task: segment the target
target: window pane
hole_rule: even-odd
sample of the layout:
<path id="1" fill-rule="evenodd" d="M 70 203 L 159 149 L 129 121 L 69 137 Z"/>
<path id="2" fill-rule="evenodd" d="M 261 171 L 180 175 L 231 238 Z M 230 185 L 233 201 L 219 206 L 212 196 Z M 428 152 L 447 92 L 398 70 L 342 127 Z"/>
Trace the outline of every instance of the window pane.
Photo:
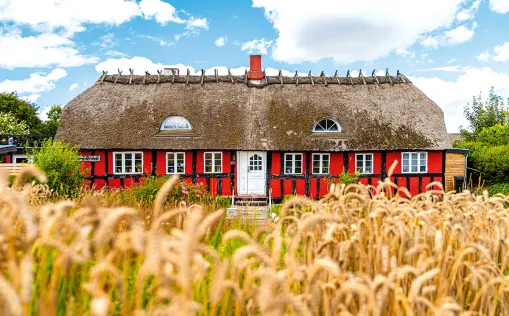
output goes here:
<path id="1" fill-rule="evenodd" d="M 418 172 L 418 168 L 416 163 L 415 166 L 413 163 L 411 167 L 411 172 Z"/>
<path id="2" fill-rule="evenodd" d="M 320 168 L 318 167 L 313 167 L 313 173 L 316 174 L 320 173 Z"/>
<path id="3" fill-rule="evenodd" d="M 403 160 L 408 160 L 409 158 L 409 154 L 408 153 L 404 153 L 403 156 Z"/>
<path id="4" fill-rule="evenodd" d="M 295 174 L 299 174 L 302 173 L 302 168 L 300 167 L 295 167 Z"/>
<path id="5" fill-rule="evenodd" d="M 205 153 L 205 157 L 206 161 L 207 159 L 211 160 L 212 158 L 212 153 Z"/>
<path id="6" fill-rule="evenodd" d="M 364 173 L 372 173 L 372 169 L 371 165 L 366 165 L 366 167 Z"/>
<path id="7" fill-rule="evenodd" d="M 357 158 L 356 169 L 358 170 L 363 168 L 363 161 L 358 159 Z M 360 158 L 360 156 L 356 157 L 359 158 Z"/>
<path id="8" fill-rule="evenodd" d="M 372 161 L 372 154 L 369 154 L 365 155 L 365 160 L 368 161 Z"/>
<path id="9" fill-rule="evenodd" d="M 329 161 L 329 155 L 323 155 L 322 160 L 327 161 Z"/>
<path id="10" fill-rule="evenodd" d="M 175 167 L 174 154 L 168 154 L 168 159 L 167 163 L 168 167 L 168 173 L 175 173 Z"/>
<path id="11" fill-rule="evenodd" d="M 420 172 L 425 172 L 426 170 L 426 169 L 425 165 L 421 165 L 420 168 Z"/>
<path id="12" fill-rule="evenodd" d="M 173 165 L 169 165 L 168 167 L 168 171 L 166 172 L 171 173 L 175 173 L 175 169 Z"/>
<path id="13" fill-rule="evenodd" d="M 409 172 L 409 169 L 408 164 L 407 166 L 403 166 L 403 168 L 402 172 Z"/>
<path id="14" fill-rule="evenodd" d="M 219 164 L 215 166 L 214 172 L 219 173 L 221 172 L 221 165 Z"/>

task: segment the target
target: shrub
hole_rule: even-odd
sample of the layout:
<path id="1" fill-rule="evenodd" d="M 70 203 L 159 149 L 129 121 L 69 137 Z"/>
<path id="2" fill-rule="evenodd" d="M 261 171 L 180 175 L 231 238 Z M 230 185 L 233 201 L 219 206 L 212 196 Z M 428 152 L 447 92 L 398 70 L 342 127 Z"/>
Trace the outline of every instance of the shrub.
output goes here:
<path id="1" fill-rule="evenodd" d="M 63 197 L 73 197 L 78 195 L 80 188 L 83 184 L 83 178 L 85 174 L 80 161 L 79 149 L 63 142 L 58 141 L 52 142 L 52 139 L 47 139 L 40 144 L 35 144 L 33 149 L 28 149 L 29 155 L 29 159 L 43 171 L 47 176 L 47 184 L 52 191 Z"/>
<path id="2" fill-rule="evenodd" d="M 176 205 L 184 201 L 187 205 L 194 204 L 204 204 L 210 202 L 211 198 L 205 188 L 202 184 L 194 184 L 183 181 L 180 181 L 178 185 L 174 186 L 166 202 Z M 169 178 L 170 177 L 164 176 L 165 177 L 146 178 L 145 183 L 126 190 L 124 194 L 129 194 L 133 193 L 137 202 L 151 205 L 154 201 L 158 191 Z"/>
<path id="3" fill-rule="evenodd" d="M 355 183 L 357 183 L 359 179 L 359 174 L 357 173 L 351 174 L 344 170 L 343 170 L 341 174 L 338 176 L 327 180 L 327 184 L 329 184 L 329 185 L 333 183 L 337 184 L 339 183 L 347 185 Z"/>
<path id="4" fill-rule="evenodd" d="M 225 209 L 230 207 L 232 203 L 231 204 L 231 199 L 225 196 L 217 196 L 213 202 L 213 205 L 215 209 L 219 209 L 223 208 Z"/>
<path id="5" fill-rule="evenodd" d="M 502 183 L 498 183 L 491 185 L 488 189 L 488 191 L 490 195 L 494 195 L 498 193 L 501 193 L 507 196 L 509 196 L 509 182 L 500 182 Z"/>

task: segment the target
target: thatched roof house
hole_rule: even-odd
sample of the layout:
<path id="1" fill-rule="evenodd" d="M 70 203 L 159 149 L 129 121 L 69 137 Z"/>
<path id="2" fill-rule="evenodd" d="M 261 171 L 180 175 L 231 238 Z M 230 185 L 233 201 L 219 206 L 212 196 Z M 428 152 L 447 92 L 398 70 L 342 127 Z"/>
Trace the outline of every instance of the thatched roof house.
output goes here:
<path id="1" fill-rule="evenodd" d="M 146 76 L 105 74 L 91 87 L 75 98 L 64 107 L 61 124 L 55 137 L 78 146 L 89 153 L 99 152 L 106 157 L 112 152 L 145 152 L 143 160 L 150 154 L 152 165 L 141 173 L 157 174 L 158 153 L 194 152 L 192 160 L 184 163 L 193 164 L 194 174 L 183 171 L 182 175 L 200 183 L 200 172 L 207 178 L 207 168 L 198 165 L 209 161 L 194 157 L 203 152 L 221 152 L 221 160 L 229 159 L 220 173 L 231 175 L 232 188 L 240 171 L 235 169 L 235 157 L 243 153 L 252 158 L 249 153 L 256 151 L 261 158 L 265 175 L 263 181 L 264 188 L 262 195 L 268 194 L 273 176 L 285 174 L 287 153 L 302 152 L 292 163 L 304 165 L 292 174 L 302 174 L 308 183 L 313 176 L 314 153 L 329 153 L 327 175 L 333 175 L 333 153 L 345 153 L 335 169 L 356 171 L 357 167 L 367 163 L 359 160 L 358 152 L 373 152 L 374 156 L 368 157 L 368 164 L 374 164 L 363 173 L 368 178 L 382 178 L 391 162 L 385 158 L 394 153 L 406 164 L 399 172 L 413 168 L 411 155 L 401 156 L 403 152 L 427 152 L 443 152 L 451 147 L 445 124 L 443 111 L 407 78 L 398 72 L 396 76 L 363 76 L 353 77 L 323 76 L 266 76 L 261 69 L 261 57 L 252 55 L 251 70 L 242 76 L 199 75 L 144 75 Z M 425 167 L 417 166 L 422 175 L 432 173 L 437 177 L 444 174 L 444 168 L 431 172 L 427 161 Z M 168 119 L 184 122 L 185 128 L 163 128 Z M 126 176 L 126 172 L 118 173 L 105 166 L 105 177 Z M 122 155 L 109 158 L 123 166 Z M 268 164 L 275 159 L 281 159 L 281 165 Z M 324 128 L 319 124 L 333 124 L 333 129 Z"/>
<path id="2" fill-rule="evenodd" d="M 57 139 L 63 139 L 82 148 L 166 149 L 279 150 L 332 151 L 418 149 L 444 149 L 451 148 L 441 108 L 403 76 L 354 78 L 341 77 L 287 77 L 267 76 L 258 84 L 249 84 L 244 76 L 161 76 L 130 76 L 106 75 L 95 84 L 71 101 L 64 109 Z M 165 133 L 160 131 L 160 127 L 165 118 L 172 115 L 186 117 L 193 127 L 192 133 Z M 312 133 L 313 126 L 322 118 L 332 118 L 340 124 L 342 133 L 321 135 Z"/>

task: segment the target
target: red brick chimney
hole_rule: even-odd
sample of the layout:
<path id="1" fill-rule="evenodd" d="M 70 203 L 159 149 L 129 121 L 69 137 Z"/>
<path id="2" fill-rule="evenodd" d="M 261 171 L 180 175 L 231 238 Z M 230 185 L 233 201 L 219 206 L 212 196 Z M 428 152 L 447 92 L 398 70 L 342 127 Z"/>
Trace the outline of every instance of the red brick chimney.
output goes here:
<path id="1" fill-rule="evenodd" d="M 264 74 L 261 67 L 261 55 L 250 55 L 250 69 L 248 73 L 248 79 L 253 79 L 258 80 L 263 78 Z"/>

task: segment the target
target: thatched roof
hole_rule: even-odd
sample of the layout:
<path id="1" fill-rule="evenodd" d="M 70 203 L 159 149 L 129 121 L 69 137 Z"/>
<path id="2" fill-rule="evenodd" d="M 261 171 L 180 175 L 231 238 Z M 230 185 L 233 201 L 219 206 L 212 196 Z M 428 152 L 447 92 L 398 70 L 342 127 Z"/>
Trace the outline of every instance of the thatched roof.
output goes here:
<path id="1" fill-rule="evenodd" d="M 168 149 L 177 150 L 200 149 L 235 150 L 286 150 L 335 151 L 356 150 L 443 149 L 451 147 L 444 121 L 443 111 L 404 76 L 353 77 L 294 77 L 268 76 L 260 81 L 248 81 L 246 76 L 165 76 L 161 75 L 131 76 L 109 75 L 105 74 L 91 87 L 64 106 L 61 123 L 56 138 L 84 148 L 135 149 Z M 173 115 L 187 117 L 193 128 L 192 133 L 160 133 L 160 126 L 165 118 Z M 342 133 L 319 135 L 311 133 L 316 122 L 324 118 L 330 118 L 340 122 Z"/>

